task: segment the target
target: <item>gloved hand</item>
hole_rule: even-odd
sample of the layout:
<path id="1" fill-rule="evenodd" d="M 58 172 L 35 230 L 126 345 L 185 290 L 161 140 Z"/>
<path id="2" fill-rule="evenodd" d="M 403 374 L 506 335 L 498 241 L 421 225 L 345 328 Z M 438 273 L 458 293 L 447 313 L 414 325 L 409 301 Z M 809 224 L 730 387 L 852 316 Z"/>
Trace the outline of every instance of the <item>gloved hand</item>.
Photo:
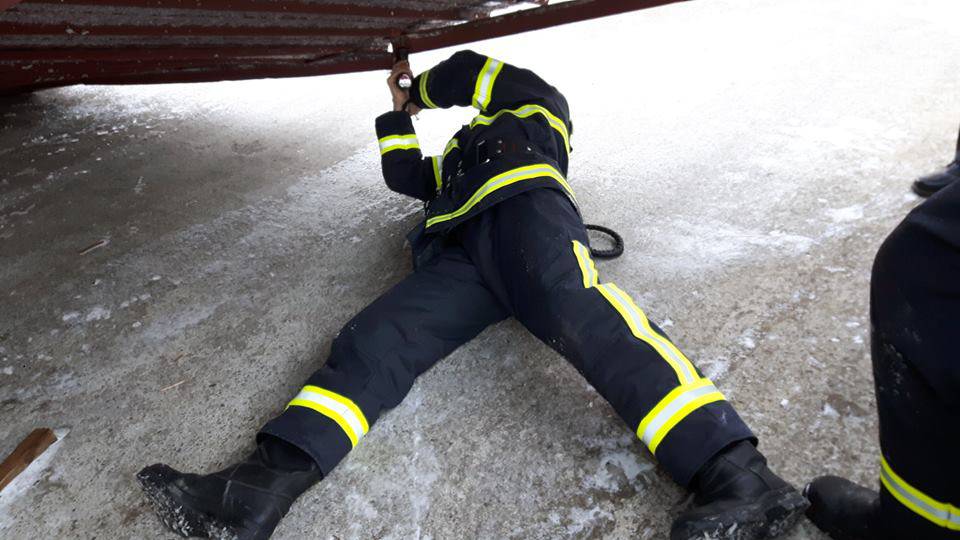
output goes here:
<path id="1" fill-rule="evenodd" d="M 402 75 L 406 75 L 412 80 L 413 76 L 407 60 L 402 60 L 395 63 L 387 80 L 387 83 L 390 90 L 393 102 L 393 110 L 396 111 L 406 110 L 411 116 L 419 113 L 421 109 L 414 103 L 409 101 L 409 90 L 400 87 L 398 81 Z"/>

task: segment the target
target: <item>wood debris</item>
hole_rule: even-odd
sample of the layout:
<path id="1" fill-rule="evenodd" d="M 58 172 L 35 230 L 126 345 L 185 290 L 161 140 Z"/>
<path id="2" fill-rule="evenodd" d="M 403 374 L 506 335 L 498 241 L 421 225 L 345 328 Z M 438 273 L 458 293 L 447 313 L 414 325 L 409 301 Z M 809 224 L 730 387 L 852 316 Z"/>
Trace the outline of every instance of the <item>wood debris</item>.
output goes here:
<path id="1" fill-rule="evenodd" d="M 10 483 L 52 444 L 58 440 L 51 428 L 39 428 L 30 433 L 0 465 L 0 492 Z"/>

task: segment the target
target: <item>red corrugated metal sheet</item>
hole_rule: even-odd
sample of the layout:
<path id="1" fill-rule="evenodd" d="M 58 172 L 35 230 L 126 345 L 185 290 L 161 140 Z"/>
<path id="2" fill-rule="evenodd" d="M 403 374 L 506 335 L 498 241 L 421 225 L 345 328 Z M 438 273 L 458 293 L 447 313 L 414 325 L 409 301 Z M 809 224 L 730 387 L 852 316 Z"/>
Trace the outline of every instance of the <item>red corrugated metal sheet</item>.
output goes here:
<path id="1" fill-rule="evenodd" d="M 576 0 L 548 6 L 546 1 L 526 2 L 519 0 L 364 0 L 351 3 L 319 0 L 0 0 L 0 94 L 79 83 L 98 84 L 181 82 L 316 75 L 389 68 L 394 59 L 388 48 L 394 43 L 416 52 L 606 15 L 672 3 L 685 0 Z M 530 8 L 491 18 L 495 10 L 527 3 Z"/>

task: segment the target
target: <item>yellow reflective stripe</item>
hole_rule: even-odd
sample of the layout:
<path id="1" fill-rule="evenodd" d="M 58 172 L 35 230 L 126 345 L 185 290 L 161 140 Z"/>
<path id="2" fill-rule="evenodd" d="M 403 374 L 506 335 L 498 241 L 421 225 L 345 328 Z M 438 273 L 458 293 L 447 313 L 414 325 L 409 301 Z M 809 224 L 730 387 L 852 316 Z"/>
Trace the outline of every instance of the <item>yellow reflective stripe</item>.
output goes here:
<path id="1" fill-rule="evenodd" d="M 450 213 L 436 216 L 428 219 L 426 223 L 427 228 L 437 224 L 457 218 L 467 213 L 487 196 L 500 189 L 521 181 L 545 177 L 553 178 L 566 190 L 571 199 L 576 200 L 572 189 L 557 169 L 548 164 L 536 164 L 521 167 L 504 172 L 489 179 L 458 209 Z"/>
<path id="2" fill-rule="evenodd" d="M 482 68 L 478 74 L 475 85 L 475 89 L 472 101 L 474 107 L 481 110 L 485 110 L 491 100 L 495 81 L 504 64 L 498 60 L 488 57 Z"/>
<path id="3" fill-rule="evenodd" d="M 427 91 L 427 82 L 430 71 L 429 69 L 421 74 L 419 85 L 420 94 L 421 100 L 428 108 L 439 108 L 430 98 Z"/>
<path id="4" fill-rule="evenodd" d="M 641 315 L 640 319 L 646 333 L 652 336 L 670 351 L 670 357 L 682 364 L 684 371 L 690 376 L 686 382 L 691 382 L 700 378 L 697 374 L 695 368 L 688 358 L 667 338 L 653 329 L 648 319 L 640 308 L 635 303 L 633 299 L 625 292 L 619 289 L 616 285 L 611 283 L 609 286 L 620 292 L 622 296 L 633 310 Z"/>
<path id="5" fill-rule="evenodd" d="M 436 185 L 436 189 L 439 193 L 442 187 L 442 177 L 440 167 L 440 156 L 432 156 L 431 159 L 432 163 L 432 167 L 435 179 Z"/>
<path id="6" fill-rule="evenodd" d="M 420 147 L 416 134 L 402 134 L 400 135 L 392 135 L 383 137 L 378 140 L 381 156 L 393 150 L 412 149 L 419 149 Z"/>
<path id="7" fill-rule="evenodd" d="M 369 429 L 369 424 L 363 413 L 353 401 L 346 397 L 326 389 L 311 385 L 303 386 L 300 393 L 291 400 L 287 407 L 294 406 L 305 407 L 320 413 L 336 422 L 351 441 L 352 446 L 356 445 L 361 437 L 366 434 Z"/>
<path id="8" fill-rule="evenodd" d="M 725 400 L 725 396 L 720 391 L 714 391 L 705 395 L 700 396 L 683 406 L 656 434 L 648 444 L 649 451 L 655 454 L 660 444 L 667 434 L 681 421 L 692 412 L 708 404 Z"/>
<path id="9" fill-rule="evenodd" d="M 674 370 L 681 385 L 688 385 L 701 379 L 693 365 L 675 345 L 652 328 L 647 317 L 628 294 L 613 283 L 600 284 L 598 273 L 590 255 L 589 248 L 578 242 L 573 240 L 573 248 L 582 272 L 584 287 L 597 289 L 622 317 L 635 337 L 651 346 Z"/>
<path id="10" fill-rule="evenodd" d="M 472 120 L 470 126 L 472 128 L 479 124 L 485 125 L 489 125 L 502 115 L 509 114 L 522 118 L 526 118 L 535 114 L 542 114 L 547 120 L 549 125 L 560 134 L 564 142 L 565 148 L 569 153 L 570 149 L 570 137 L 565 123 L 546 108 L 539 105 L 529 104 L 510 110 L 501 110 L 491 116 L 487 116 L 479 115 Z"/>
<path id="11" fill-rule="evenodd" d="M 911 485 L 893 471 L 885 457 L 881 456 L 881 469 L 880 480 L 889 493 L 910 510 L 937 525 L 952 530 L 960 531 L 960 509 L 950 504 L 938 501 L 925 494 Z"/>
<path id="12" fill-rule="evenodd" d="M 454 149 L 459 148 L 458 140 L 456 138 L 452 138 L 447 144 L 442 155 L 442 160 L 445 160 L 448 154 Z"/>

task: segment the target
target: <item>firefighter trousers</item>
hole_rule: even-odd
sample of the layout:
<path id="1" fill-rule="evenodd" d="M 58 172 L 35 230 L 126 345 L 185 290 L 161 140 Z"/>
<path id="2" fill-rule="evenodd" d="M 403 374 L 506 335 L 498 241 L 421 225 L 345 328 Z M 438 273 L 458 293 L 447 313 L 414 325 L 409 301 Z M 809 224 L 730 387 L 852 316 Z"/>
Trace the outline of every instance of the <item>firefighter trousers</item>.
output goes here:
<path id="1" fill-rule="evenodd" d="M 289 441 L 313 457 L 325 475 L 344 458 L 382 413 L 400 403 L 419 375 L 491 324 L 513 316 L 535 336 L 569 360 L 647 446 L 667 472 L 681 485 L 688 485 L 702 465 L 721 449 L 735 442 L 756 438 L 719 391 L 621 288 L 601 280 L 589 252 L 587 235 L 580 217 L 570 200 L 560 191 L 546 188 L 523 193 L 501 202 L 452 230 L 440 254 L 420 267 L 349 321 L 333 342 L 327 363 L 312 376 L 282 414 L 267 423 L 260 432 Z"/>
<path id="2" fill-rule="evenodd" d="M 944 188 L 914 210 L 884 242 L 875 259 L 871 283 L 872 357 L 880 425 L 881 467 L 880 473 L 881 521 L 890 538 L 920 540 L 960 540 L 960 354 L 957 349 L 960 338 L 960 182 Z"/>

